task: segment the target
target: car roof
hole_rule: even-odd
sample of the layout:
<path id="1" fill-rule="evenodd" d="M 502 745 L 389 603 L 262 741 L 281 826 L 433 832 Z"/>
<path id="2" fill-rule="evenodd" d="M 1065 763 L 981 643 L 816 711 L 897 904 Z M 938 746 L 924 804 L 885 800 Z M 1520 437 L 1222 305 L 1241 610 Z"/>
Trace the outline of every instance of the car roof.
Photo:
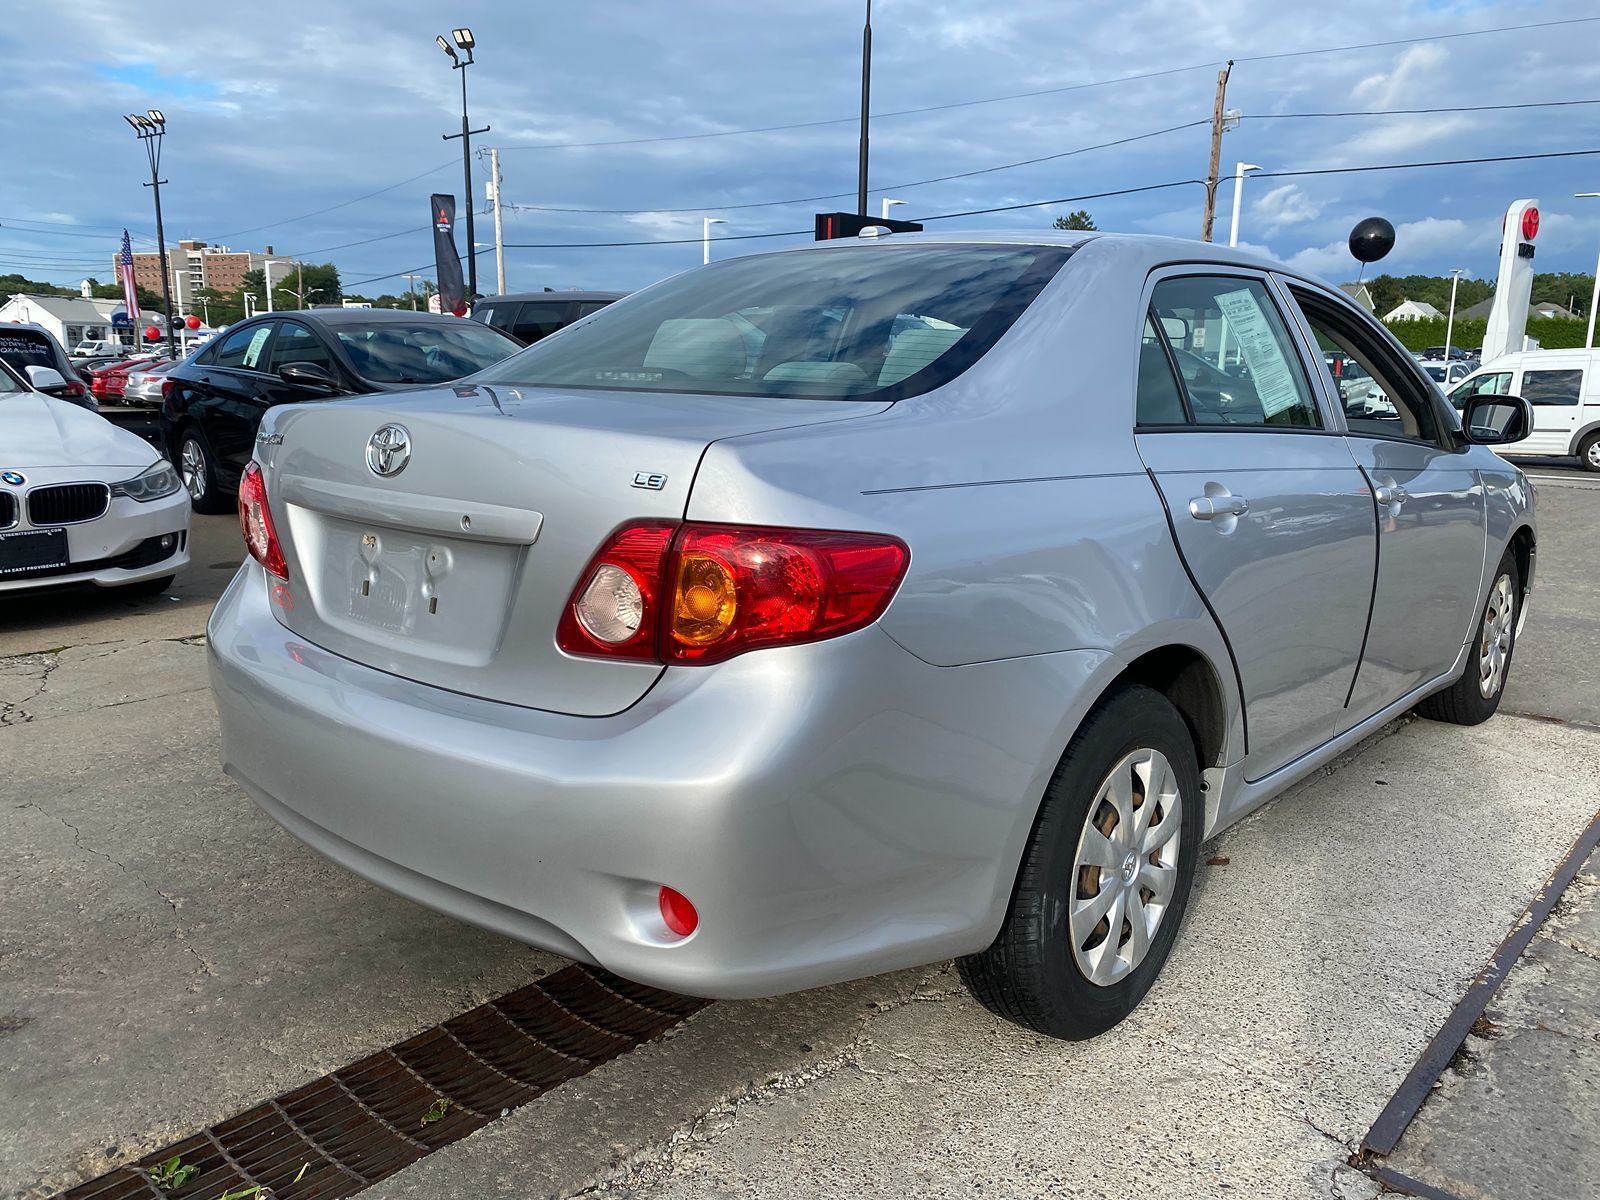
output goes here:
<path id="1" fill-rule="evenodd" d="M 477 303 L 482 304 L 489 304 L 506 301 L 558 301 L 579 302 L 614 301 L 622 298 L 628 293 L 612 291 L 571 290 L 573 291 L 545 291 L 501 294 L 483 296 Z"/>
<path id="2" fill-rule="evenodd" d="M 406 309 L 393 309 L 337 308 L 329 307 L 297 310 L 279 310 L 269 313 L 257 313 L 251 320 L 251 324 L 278 318 L 291 317 L 332 326 L 359 323 L 443 323 L 458 322 L 463 319 L 454 316 Z M 244 322 L 236 322 L 229 330 Z"/>

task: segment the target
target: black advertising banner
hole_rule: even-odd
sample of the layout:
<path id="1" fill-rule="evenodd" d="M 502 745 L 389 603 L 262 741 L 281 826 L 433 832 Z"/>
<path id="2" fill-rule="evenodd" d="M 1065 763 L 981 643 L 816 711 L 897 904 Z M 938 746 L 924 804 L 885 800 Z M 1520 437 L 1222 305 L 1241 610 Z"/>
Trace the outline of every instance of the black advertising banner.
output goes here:
<path id="1" fill-rule="evenodd" d="M 454 239 L 456 201 L 453 195 L 433 194 L 431 200 L 437 279 L 442 312 L 464 315 L 467 309 L 462 267 Z"/>

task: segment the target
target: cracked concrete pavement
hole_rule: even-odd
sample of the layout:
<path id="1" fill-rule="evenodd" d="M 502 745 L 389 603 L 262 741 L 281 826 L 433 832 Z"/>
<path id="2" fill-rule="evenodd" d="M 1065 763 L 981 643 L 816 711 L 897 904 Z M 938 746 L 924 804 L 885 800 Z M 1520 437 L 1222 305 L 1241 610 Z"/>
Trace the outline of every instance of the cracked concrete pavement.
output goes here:
<path id="1" fill-rule="evenodd" d="M 668 1035 L 548 1094 L 372 1189 L 385 1197 L 641 1194 L 664 1197 L 826 1195 L 1375 1196 L 1376 1186 L 1344 1163 L 1378 1109 L 1595 806 L 1600 790 L 1600 728 L 1600 715 L 1589 678 L 1600 638 L 1591 550 L 1600 492 L 1544 487 L 1540 591 L 1512 677 L 1506 715 L 1475 731 L 1408 721 L 1306 782 L 1210 846 L 1188 923 L 1165 977 L 1127 1024 L 1092 1043 L 1056 1043 L 999 1021 L 964 994 L 949 963 L 776 999 L 710 1005 Z M 0 940 L 0 1196 L 39 1197 L 396 1041 L 557 965 L 558 960 L 430 914 L 327 865 L 267 821 L 220 773 L 198 634 L 239 550 L 231 518 L 197 521 L 196 564 L 173 600 L 133 604 L 93 596 L 0 615 L 0 871 L 7 887 Z"/>

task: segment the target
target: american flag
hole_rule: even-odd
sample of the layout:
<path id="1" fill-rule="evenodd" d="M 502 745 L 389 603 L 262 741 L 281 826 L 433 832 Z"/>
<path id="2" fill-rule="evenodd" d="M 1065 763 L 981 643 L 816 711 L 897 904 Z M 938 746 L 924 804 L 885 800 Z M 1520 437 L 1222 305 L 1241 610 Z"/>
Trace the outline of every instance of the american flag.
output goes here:
<path id="1" fill-rule="evenodd" d="M 129 233 L 124 229 L 118 267 L 124 295 L 124 301 L 130 324 L 136 328 L 140 319 L 133 257 Z"/>

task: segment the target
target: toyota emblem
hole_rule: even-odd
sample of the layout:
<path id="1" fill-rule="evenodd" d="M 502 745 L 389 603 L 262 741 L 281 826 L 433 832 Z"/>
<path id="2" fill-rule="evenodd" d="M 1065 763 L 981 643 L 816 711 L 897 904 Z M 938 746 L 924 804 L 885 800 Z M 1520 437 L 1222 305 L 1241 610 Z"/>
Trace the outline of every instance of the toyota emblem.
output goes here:
<path id="1" fill-rule="evenodd" d="M 391 477 L 401 472 L 409 462 L 411 447 L 409 432 L 400 424 L 387 424 L 376 430 L 369 440 L 366 453 L 367 464 L 372 472 L 383 477 Z"/>

